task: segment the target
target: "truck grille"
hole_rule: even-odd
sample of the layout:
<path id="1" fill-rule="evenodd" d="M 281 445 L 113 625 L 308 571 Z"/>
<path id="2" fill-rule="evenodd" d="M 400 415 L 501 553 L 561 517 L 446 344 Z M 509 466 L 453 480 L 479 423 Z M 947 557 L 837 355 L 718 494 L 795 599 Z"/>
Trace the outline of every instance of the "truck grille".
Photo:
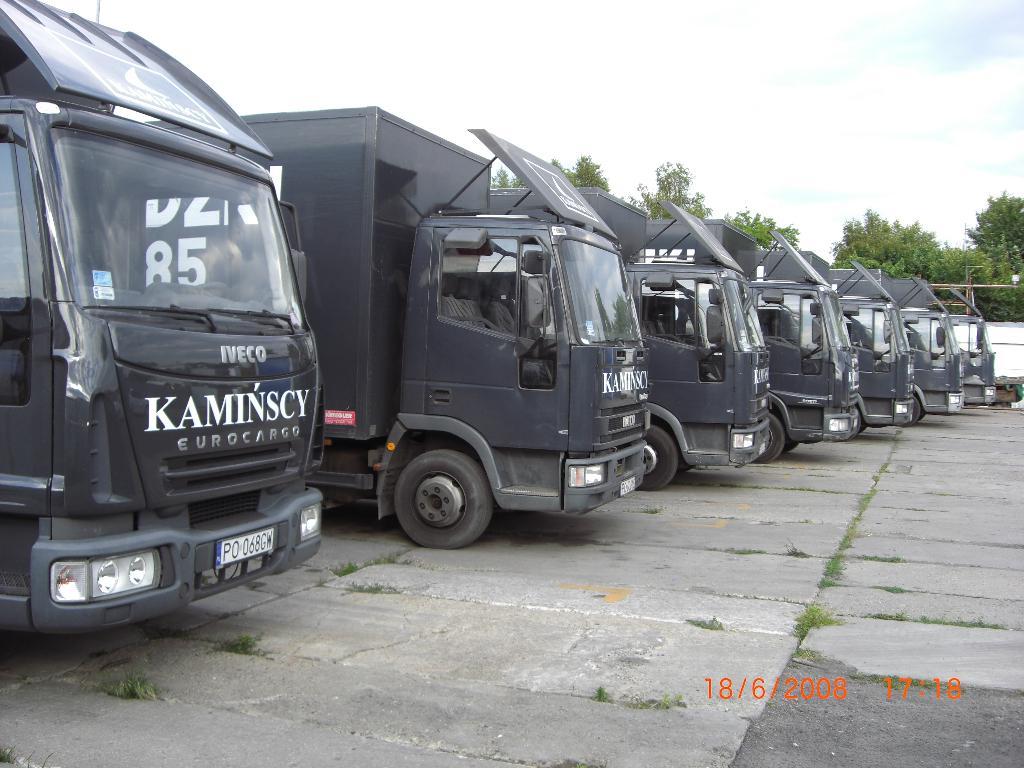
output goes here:
<path id="1" fill-rule="evenodd" d="M 219 498 L 195 502 L 188 505 L 190 525 L 194 527 L 211 521 L 242 514 L 256 512 L 260 497 L 260 491 L 253 491 Z"/>
<path id="2" fill-rule="evenodd" d="M 633 404 L 614 408 L 601 409 L 600 414 L 599 425 L 597 430 L 599 443 L 605 444 L 611 441 L 621 442 L 623 438 L 634 436 L 640 437 L 645 428 L 645 407 Z"/>
<path id="3" fill-rule="evenodd" d="M 28 596 L 30 593 L 30 586 L 29 575 L 3 571 L 0 571 L 0 594 L 19 596 Z"/>
<path id="4" fill-rule="evenodd" d="M 297 457 L 290 442 L 258 446 L 228 453 L 216 453 L 190 457 L 172 458 L 167 461 L 161 471 L 165 488 L 169 496 L 180 494 L 228 487 L 239 484 L 273 478 L 284 480 L 281 476 Z"/>

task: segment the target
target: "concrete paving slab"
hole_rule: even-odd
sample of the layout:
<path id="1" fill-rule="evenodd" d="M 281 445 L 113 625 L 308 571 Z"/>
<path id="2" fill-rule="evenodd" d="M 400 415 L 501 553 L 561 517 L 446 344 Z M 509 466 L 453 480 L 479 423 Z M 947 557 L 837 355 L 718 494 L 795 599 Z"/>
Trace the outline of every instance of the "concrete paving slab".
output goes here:
<path id="1" fill-rule="evenodd" d="M 695 706 L 720 706 L 701 698 L 705 677 L 727 675 L 765 676 L 783 668 L 795 644 L 795 637 L 760 633 L 705 630 L 694 626 L 607 616 L 596 617 L 572 612 L 511 608 L 397 594 L 344 593 L 339 589 L 320 589 L 259 606 L 249 612 L 200 629 L 195 637 L 212 641 L 227 640 L 242 634 L 258 635 L 260 647 L 276 656 L 288 656 L 453 680 L 463 680 L 551 693 L 590 696 L 602 686 L 624 697 L 647 697 L 680 694 Z M 745 713 L 756 711 L 756 701 L 743 704 Z"/>
<path id="2" fill-rule="evenodd" d="M 991 629 L 970 629 L 950 626 L 851 618 L 844 625 L 816 628 L 809 633 L 803 645 L 850 666 L 865 674 L 902 676 L 925 680 L 959 678 L 964 685 L 1003 690 L 1024 690 L 1024 666 L 1019 662 L 1024 656 L 1024 633 Z"/>
<path id="3" fill-rule="evenodd" d="M 707 470 L 683 473 L 669 488 L 681 485 L 691 488 L 702 486 L 716 486 L 759 489 L 773 489 L 860 494 L 867 492 L 872 484 L 871 473 L 867 471 L 848 471 L 827 473 L 811 472 L 804 468 L 753 469 L 749 466 L 738 470 L 712 468 Z"/>
<path id="4" fill-rule="evenodd" d="M 397 765 L 421 768 L 446 768 L 454 763 L 471 768 L 491 768 L 504 762 L 496 759 L 474 759 L 437 750 L 351 735 L 342 722 L 328 728 L 262 713 L 256 717 L 201 704 L 125 701 L 65 684 L 51 683 L 24 687 L 17 692 L 17 707 L 9 707 L 0 694 L 0 731 L 17 752 L 52 767 L 110 768 L 146 766 L 271 765 L 277 766 L 316 765 L 359 766 L 363 768 L 392 768 Z M 57 701 L 63 714 L 58 723 L 51 718 Z"/>
<path id="5" fill-rule="evenodd" d="M 804 609 L 800 605 L 775 601 L 727 597 L 702 593 L 673 591 L 651 588 L 640 590 L 603 585 L 556 583 L 529 575 L 447 571 L 441 573 L 403 566 L 385 565 L 369 567 L 329 583 L 327 587 L 342 589 L 382 587 L 409 595 L 540 610 L 568 611 L 590 616 L 614 616 L 683 625 L 690 620 L 717 619 L 729 630 L 785 635 L 792 633 L 796 617 Z"/>
<path id="6" fill-rule="evenodd" d="M 0 674 L 5 674 L 24 682 L 31 682 L 49 679 L 73 670 L 92 658 L 129 646 L 142 643 L 146 640 L 146 633 L 136 625 L 97 632 L 72 636 L 30 634 L 26 633 L 0 633 Z"/>
<path id="7" fill-rule="evenodd" d="M 880 490 L 915 493 L 921 493 L 925 487 L 924 495 L 963 495 L 968 482 L 967 478 L 959 475 L 930 475 L 925 479 L 912 475 L 886 473 L 880 480 L 878 486 Z M 1013 496 L 1016 484 L 1011 480 L 998 481 L 994 477 L 982 482 L 970 484 L 970 497 L 977 503 L 984 503 L 990 500 L 1005 500 Z"/>
<path id="8" fill-rule="evenodd" d="M 636 492 L 589 514 L 581 519 L 586 520 L 601 513 L 616 514 L 621 510 L 638 511 L 652 508 L 679 515 L 689 515 L 695 517 L 721 517 L 779 522 L 816 522 L 846 525 L 857 509 L 858 495 L 814 492 L 797 492 L 775 489 L 702 486 L 688 489 L 684 494 L 676 491 Z"/>
<path id="9" fill-rule="evenodd" d="M 874 588 L 841 586 L 823 590 L 819 601 L 838 614 L 864 617 L 883 614 L 888 615 L 904 614 L 911 619 L 925 617 L 947 621 L 981 622 L 998 625 L 1015 630 L 1024 630 L 1024 602 L 994 598 L 965 597 L 927 592 L 913 592 L 893 593 Z"/>
<path id="10" fill-rule="evenodd" d="M 717 594 L 787 600 L 791 602 L 807 602 L 813 599 L 825 563 L 821 559 L 766 555 L 755 557 L 691 549 L 670 550 L 660 547 L 627 546 L 587 547 L 564 547 L 558 544 L 538 543 L 527 547 L 509 548 L 496 542 L 484 541 L 468 549 L 451 551 L 419 549 L 411 551 L 403 560 L 419 567 L 440 570 L 522 572 L 549 579 L 554 583 L 580 583 L 599 584 L 607 582 L 636 589 L 654 586 L 664 589 L 691 590 Z M 682 528 L 682 536 L 692 529 Z"/>
<path id="11" fill-rule="evenodd" d="M 891 536 L 936 541 L 971 543 L 992 546 L 1024 547 L 1024 532 L 1020 525 L 1021 515 L 1014 510 L 1000 509 L 986 509 L 984 517 L 970 510 L 960 511 L 934 508 L 930 509 L 909 505 L 897 508 L 893 500 L 901 494 L 880 494 L 872 503 L 859 528 L 861 534 Z M 914 497 L 913 505 L 921 503 L 921 497 Z"/>
<path id="12" fill-rule="evenodd" d="M 1024 570 L 1024 547 L 986 546 L 961 542 L 942 542 L 881 535 L 858 536 L 848 553 L 849 556 L 901 557 L 906 561 L 956 565 L 966 565 L 1001 569 Z"/>
<path id="13" fill-rule="evenodd" d="M 980 597 L 999 597 L 1012 600 L 1024 600 L 1024 581 L 1019 572 L 1010 570 L 916 563 L 890 563 L 859 560 L 851 560 L 846 563 L 843 575 L 843 584 L 857 586 L 894 586 L 921 592 L 941 590 L 945 594 Z"/>

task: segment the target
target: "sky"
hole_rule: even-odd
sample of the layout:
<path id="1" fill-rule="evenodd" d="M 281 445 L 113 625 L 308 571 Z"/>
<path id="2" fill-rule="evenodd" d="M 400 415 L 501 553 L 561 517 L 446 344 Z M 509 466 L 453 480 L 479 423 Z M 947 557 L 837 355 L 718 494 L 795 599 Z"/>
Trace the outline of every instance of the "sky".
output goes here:
<path id="1" fill-rule="evenodd" d="M 443 3 L 228 0 L 101 0 L 101 23 L 146 37 L 197 73 L 240 114 L 376 105 L 483 156 L 489 154 L 466 130 L 482 126 L 540 156 L 568 163 L 587 153 L 602 165 L 614 194 L 628 198 L 640 183 L 653 187 L 655 167 L 666 161 L 686 164 L 716 217 L 748 209 L 800 229 L 800 246 L 828 256 L 847 219 L 861 218 L 868 207 L 907 224 L 917 219 L 942 240 L 958 246 L 989 196 L 1024 193 L 1024 3 L 1020 0 L 865 0 L 861 2 L 619 2 L 558 0 L 494 3 L 447 0 Z M 50 4 L 95 19 L 97 0 L 55 0 Z"/>

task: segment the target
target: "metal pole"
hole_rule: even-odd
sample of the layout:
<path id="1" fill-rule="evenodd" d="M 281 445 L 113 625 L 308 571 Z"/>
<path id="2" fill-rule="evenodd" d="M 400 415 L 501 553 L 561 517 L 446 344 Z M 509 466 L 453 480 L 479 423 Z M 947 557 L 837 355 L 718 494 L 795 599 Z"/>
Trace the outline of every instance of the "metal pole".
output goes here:
<path id="1" fill-rule="evenodd" d="M 100 22 L 101 6 L 102 0 L 96 0 L 96 16 L 95 20 L 97 24 Z"/>

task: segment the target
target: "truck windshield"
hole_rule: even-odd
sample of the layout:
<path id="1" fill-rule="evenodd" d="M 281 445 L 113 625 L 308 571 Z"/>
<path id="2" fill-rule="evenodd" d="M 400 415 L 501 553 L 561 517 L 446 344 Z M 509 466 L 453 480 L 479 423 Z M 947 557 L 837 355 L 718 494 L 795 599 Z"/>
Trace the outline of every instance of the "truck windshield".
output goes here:
<path id="1" fill-rule="evenodd" d="M 270 186 L 241 175 L 121 141 L 69 130 L 53 131 L 68 253 L 78 303 L 88 307 L 157 309 L 195 309 L 244 314 L 275 314 L 301 324 L 301 315 L 275 201 Z"/>
<path id="2" fill-rule="evenodd" d="M 559 249 L 569 288 L 577 335 L 582 343 L 624 342 L 639 342 L 640 334 L 632 299 L 620 258 L 614 252 L 575 240 L 562 240 Z"/>
<path id="3" fill-rule="evenodd" d="M 746 286 L 742 282 L 732 279 L 726 279 L 724 285 L 738 348 L 742 351 L 753 351 L 759 348 L 763 348 L 765 344 L 753 299 Z"/>

